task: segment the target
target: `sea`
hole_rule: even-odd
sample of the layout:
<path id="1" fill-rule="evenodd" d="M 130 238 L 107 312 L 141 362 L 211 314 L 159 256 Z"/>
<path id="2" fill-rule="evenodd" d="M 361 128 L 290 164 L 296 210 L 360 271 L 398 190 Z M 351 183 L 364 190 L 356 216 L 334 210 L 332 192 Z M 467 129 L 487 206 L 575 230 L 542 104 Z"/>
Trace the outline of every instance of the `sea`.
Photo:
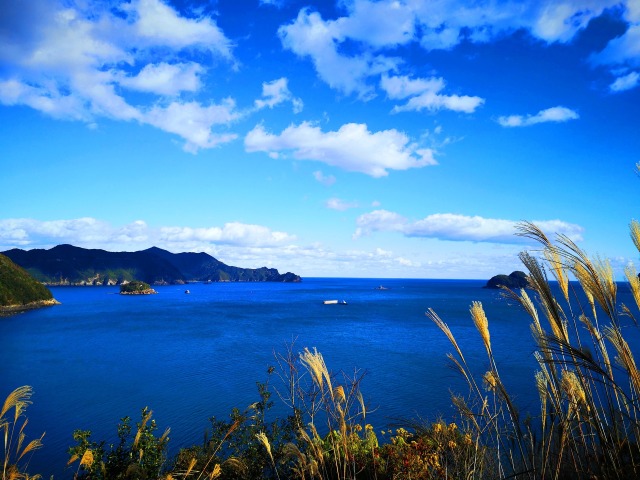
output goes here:
<path id="1" fill-rule="evenodd" d="M 514 397 L 522 413 L 536 412 L 534 344 L 527 315 L 498 291 L 483 288 L 484 280 L 458 280 L 306 278 L 300 283 L 200 283 L 156 287 L 158 295 L 120 296 L 118 287 L 52 287 L 51 292 L 62 304 L 0 319 L 0 403 L 16 386 L 29 385 L 34 388 L 33 403 L 26 411 L 28 440 L 44 434 L 44 446 L 29 459 L 29 473 L 59 479 L 72 478 L 75 469 L 66 468 L 74 429 L 91 430 L 93 440 L 115 441 L 118 421 L 125 415 L 139 421 L 141 408 L 150 407 L 160 434 L 170 426 L 170 455 L 182 447 L 201 444 L 211 417 L 226 419 L 234 406 L 242 410 L 259 399 L 256 383 L 268 381 L 274 403 L 271 419 L 289 412 L 276 393 L 285 389 L 278 375 L 268 375 L 269 368 L 279 366 L 275 358 L 291 350 L 297 355 L 306 348 L 320 352 L 338 384 L 362 375 L 361 389 L 368 408 L 366 419 L 378 431 L 410 421 L 455 420 L 450 394 L 468 394 L 464 380 L 451 367 L 446 354 L 455 350 L 446 337 L 424 313 L 432 308 L 451 329 L 472 368 L 479 376 L 488 369 L 487 355 L 468 311 L 473 301 L 481 301 L 488 317 L 493 349 L 504 384 Z M 632 305 L 627 289 L 620 287 L 620 296 Z M 324 305 L 325 300 L 344 300 L 347 304 Z"/>

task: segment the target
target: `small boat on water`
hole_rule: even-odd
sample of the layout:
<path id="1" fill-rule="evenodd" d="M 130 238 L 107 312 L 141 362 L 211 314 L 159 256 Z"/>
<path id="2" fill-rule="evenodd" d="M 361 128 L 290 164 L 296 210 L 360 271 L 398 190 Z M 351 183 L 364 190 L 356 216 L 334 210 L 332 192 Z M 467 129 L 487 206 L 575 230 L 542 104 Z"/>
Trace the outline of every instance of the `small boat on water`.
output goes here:
<path id="1" fill-rule="evenodd" d="M 379 290 L 388 290 L 388 287 L 385 287 L 382 285 L 379 286 L 374 289 Z"/>
<path id="2" fill-rule="evenodd" d="M 185 294 L 190 294 L 190 290 L 185 290 Z"/>
<path id="3" fill-rule="evenodd" d="M 344 300 L 325 300 L 324 299 L 323 304 L 328 305 L 340 304 L 341 305 L 345 305 L 348 303 Z"/>

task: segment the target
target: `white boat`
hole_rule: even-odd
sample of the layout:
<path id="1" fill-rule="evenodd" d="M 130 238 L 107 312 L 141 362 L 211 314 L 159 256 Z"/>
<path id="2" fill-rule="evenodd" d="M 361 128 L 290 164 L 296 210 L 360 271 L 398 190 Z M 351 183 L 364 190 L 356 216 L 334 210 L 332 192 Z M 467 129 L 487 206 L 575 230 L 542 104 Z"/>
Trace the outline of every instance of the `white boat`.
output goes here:
<path id="1" fill-rule="evenodd" d="M 348 303 L 344 300 L 326 300 L 322 303 L 326 305 L 330 305 L 337 304 L 345 305 Z"/>
<path id="2" fill-rule="evenodd" d="M 189 290 L 185 290 L 185 294 L 190 294 L 190 291 Z"/>

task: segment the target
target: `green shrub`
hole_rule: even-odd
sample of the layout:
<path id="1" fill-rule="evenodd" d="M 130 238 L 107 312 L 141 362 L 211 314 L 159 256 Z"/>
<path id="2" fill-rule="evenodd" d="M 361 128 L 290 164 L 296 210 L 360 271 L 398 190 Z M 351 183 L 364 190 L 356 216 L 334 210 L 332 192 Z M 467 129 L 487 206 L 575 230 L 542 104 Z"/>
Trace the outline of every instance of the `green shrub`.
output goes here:
<path id="1" fill-rule="evenodd" d="M 107 448 L 104 441 L 96 442 L 92 440 L 90 431 L 78 430 L 74 431 L 73 438 L 78 444 L 69 449 L 70 459 L 68 465 L 79 462 L 74 478 L 92 480 L 111 480 L 124 479 L 147 480 L 159 478 L 161 471 L 166 459 L 169 429 L 160 437 L 154 436 L 157 429 L 156 421 L 151 419 L 152 413 L 146 406 L 141 413 L 141 421 L 137 423 L 136 433 L 132 436 L 131 418 L 127 417 L 122 418 L 117 430 L 118 434 L 118 442 L 116 446 L 112 444 Z"/>

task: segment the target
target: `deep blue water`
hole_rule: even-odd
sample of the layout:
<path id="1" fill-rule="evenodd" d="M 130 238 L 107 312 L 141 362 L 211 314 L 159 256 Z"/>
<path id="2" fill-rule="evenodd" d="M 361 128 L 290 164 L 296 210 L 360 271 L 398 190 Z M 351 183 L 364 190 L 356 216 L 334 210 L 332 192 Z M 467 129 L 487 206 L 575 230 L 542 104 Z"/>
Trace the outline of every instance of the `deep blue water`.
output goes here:
<path id="1" fill-rule="evenodd" d="M 483 281 L 340 279 L 306 279 L 300 284 L 253 283 L 196 284 L 158 287 L 158 296 L 119 296 L 117 287 L 60 287 L 50 289 L 62 305 L 0 319 L 0 402 L 16 387 L 27 384 L 34 387 L 33 405 L 27 409 L 29 439 L 45 431 L 45 447 L 32 457 L 30 472 L 70 479 L 73 473 L 64 469 L 74 429 L 92 429 L 94 439 L 113 439 L 119 419 L 128 414 L 136 422 L 142 407 L 150 406 L 161 431 L 171 426 L 171 449 L 200 443 L 211 416 L 225 417 L 234 406 L 242 409 L 258 399 L 255 382 L 266 380 L 268 367 L 275 364 L 274 351 L 283 353 L 293 340 L 295 351 L 317 347 L 332 372 L 367 372 L 362 384 L 365 400 L 376 409 L 367 419 L 379 430 L 399 418 L 433 419 L 453 416 L 449 391 L 466 392 L 461 378 L 447 366 L 446 353 L 454 350 L 442 332 L 424 315 L 432 307 L 453 331 L 469 360 L 481 373 L 487 369 L 486 355 L 468 312 L 472 300 L 482 301 L 489 320 L 493 348 L 507 388 L 517 396 L 521 410 L 534 409 L 533 346 L 527 316 L 493 290 L 482 289 Z M 349 305 L 322 305 L 324 299 L 345 299 Z M 389 290 L 375 290 L 382 283 Z"/>

